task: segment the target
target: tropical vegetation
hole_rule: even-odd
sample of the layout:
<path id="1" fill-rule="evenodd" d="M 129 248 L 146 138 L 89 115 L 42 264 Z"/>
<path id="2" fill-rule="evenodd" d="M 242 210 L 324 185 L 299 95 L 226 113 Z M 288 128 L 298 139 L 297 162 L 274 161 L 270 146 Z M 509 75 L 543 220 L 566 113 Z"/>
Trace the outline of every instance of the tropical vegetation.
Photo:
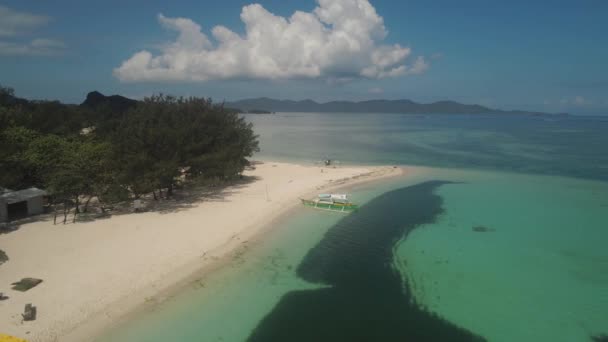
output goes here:
<path id="1" fill-rule="evenodd" d="M 186 179 L 193 183 L 210 180 L 225 181 L 239 176 L 248 164 L 247 158 L 258 150 L 258 140 L 251 125 L 235 112 L 204 98 L 155 95 L 140 101 L 124 101 L 119 105 L 102 101 L 96 104 L 68 105 L 53 101 L 29 101 L 16 97 L 12 88 L 0 87 L 0 188 L 20 189 L 33 186 L 45 189 L 51 195 L 52 203 L 75 208 L 75 214 L 86 209 L 92 198 L 104 208 L 119 202 L 138 198 L 146 194 L 154 194 L 154 198 L 171 196 L 175 188 L 182 185 Z"/>

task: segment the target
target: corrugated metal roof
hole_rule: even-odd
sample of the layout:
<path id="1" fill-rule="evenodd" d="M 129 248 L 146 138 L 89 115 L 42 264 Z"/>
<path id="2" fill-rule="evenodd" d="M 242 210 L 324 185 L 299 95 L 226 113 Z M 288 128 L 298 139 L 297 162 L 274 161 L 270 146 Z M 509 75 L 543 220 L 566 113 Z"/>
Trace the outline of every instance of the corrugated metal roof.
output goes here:
<path id="1" fill-rule="evenodd" d="M 16 191 L 6 192 L 0 194 L 0 199 L 5 201 L 7 204 L 11 204 L 28 200 L 29 199 L 47 195 L 46 191 L 33 187 L 32 188 Z"/>

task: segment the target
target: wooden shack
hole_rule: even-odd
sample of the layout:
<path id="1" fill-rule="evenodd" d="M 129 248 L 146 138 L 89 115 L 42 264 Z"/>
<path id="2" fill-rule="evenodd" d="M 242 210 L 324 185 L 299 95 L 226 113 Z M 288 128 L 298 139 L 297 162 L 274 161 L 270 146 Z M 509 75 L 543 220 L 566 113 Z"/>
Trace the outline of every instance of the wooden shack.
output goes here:
<path id="1" fill-rule="evenodd" d="M 4 189 L 0 194 L 0 222 L 7 222 L 33 215 L 43 213 L 44 209 L 44 196 L 46 196 L 46 191 L 33 187 L 32 188 L 15 191 Z"/>

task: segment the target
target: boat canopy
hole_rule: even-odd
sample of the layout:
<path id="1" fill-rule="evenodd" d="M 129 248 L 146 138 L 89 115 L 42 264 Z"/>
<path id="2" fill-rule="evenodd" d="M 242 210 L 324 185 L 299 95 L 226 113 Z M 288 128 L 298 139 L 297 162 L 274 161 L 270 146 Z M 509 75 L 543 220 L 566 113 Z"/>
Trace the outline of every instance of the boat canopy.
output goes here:
<path id="1" fill-rule="evenodd" d="M 344 200 L 348 200 L 348 195 L 344 194 L 320 194 L 319 193 L 318 198 L 323 199 Z"/>

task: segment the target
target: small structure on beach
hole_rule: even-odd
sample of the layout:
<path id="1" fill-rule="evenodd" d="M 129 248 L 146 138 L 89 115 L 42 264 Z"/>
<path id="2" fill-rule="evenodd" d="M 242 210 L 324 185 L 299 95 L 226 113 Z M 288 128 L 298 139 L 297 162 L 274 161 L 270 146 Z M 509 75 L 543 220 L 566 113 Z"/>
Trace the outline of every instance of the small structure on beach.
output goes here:
<path id="1" fill-rule="evenodd" d="M 33 187 L 32 188 L 16 191 L 8 190 L 6 189 L 0 192 L 0 222 L 7 222 L 32 215 L 43 213 L 44 209 L 44 197 L 48 194 L 43 190 Z"/>
<path id="2" fill-rule="evenodd" d="M 15 290 L 23 292 L 27 291 L 43 282 L 43 280 L 42 279 L 32 278 L 24 278 L 20 280 L 20 281 L 12 283 L 12 289 Z"/>
<path id="3" fill-rule="evenodd" d="M 29 303 L 25 305 L 24 312 L 22 315 L 23 321 L 32 321 L 36 319 L 37 313 L 37 308 L 30 303 Z"/>

